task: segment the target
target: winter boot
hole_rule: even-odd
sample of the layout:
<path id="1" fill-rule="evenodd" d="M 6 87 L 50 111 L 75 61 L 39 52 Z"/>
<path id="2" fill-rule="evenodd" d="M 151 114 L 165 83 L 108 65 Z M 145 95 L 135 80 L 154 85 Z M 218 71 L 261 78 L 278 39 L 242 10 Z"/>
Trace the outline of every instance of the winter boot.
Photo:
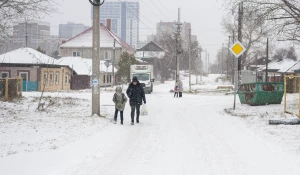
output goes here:
<path id="1" fill-rule="evenodd" d="M 118 123 L 116 122 L 118 121 L 114 120 L 114 124 Z"/>
<path id="2" fill-rule="evenodd" d="M 123 125 L 123 120 L 121 120 L 121 125 Z"/>

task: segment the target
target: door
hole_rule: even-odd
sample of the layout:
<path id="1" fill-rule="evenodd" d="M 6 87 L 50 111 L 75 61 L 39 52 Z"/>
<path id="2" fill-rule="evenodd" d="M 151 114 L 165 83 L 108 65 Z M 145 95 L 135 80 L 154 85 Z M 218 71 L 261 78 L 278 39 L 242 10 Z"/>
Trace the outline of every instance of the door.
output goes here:
<path id="1" fill-rule="evenodd" d="M 28 87 L 28 72 L 19 72 L 19 76 L 22 77 L 23 81 L 23 91 L 27 91 Z"/>

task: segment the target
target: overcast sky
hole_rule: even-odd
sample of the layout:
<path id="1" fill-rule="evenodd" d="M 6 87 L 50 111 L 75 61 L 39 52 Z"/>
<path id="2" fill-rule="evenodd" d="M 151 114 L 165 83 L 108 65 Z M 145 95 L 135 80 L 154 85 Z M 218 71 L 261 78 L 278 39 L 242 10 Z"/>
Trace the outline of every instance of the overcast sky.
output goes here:
<path id="1" fill-rule="evenodd" d="M 224 13 L 221 7 L 222 0 L 139 0 L 140 4 L 140 19 L 144 23 L 140 22 L 140 40 L 146 40 L 146 36 L 155 32 L 156 23 L 160 21 L 172 21 L 177 20 L 177 16 L 178 8 L 181 8 L 181 21 L 191 22 L 192 26 L 192 33 L 198 37 L 198 40 L 205 50 L 206 48 L 210 54 L 212 60 L 214 60 L 218 49 L 220 48 L 227 37 L 223 34 L 221 25 L 220 25 L 222 17 Z M 59 5 L 58 6 L 59 13 L 53 14 L 43 19 L 51 23 L 51 34 L 56 35 L 58 34 L 58 25 L 61 23 L 71 22 L 82 23 L 91 26 L 91 7 L 88 0 L 56 0 Z M 146 27 L 143 23 L 147 25 Z"/>

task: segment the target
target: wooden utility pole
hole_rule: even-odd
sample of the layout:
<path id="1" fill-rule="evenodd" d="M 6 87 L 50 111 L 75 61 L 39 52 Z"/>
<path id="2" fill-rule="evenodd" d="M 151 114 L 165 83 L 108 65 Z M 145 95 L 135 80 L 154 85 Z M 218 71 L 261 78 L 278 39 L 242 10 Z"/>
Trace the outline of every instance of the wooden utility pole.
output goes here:
<path id="1" fill-rule="evenodd" d="M 266 54 L 266 71 L 265 78 L 265 82 L 268 82 L 268 67 L 269 53 L 269 39 L 267 38 Z"/>
<path id="2" fill-rule="evenodd" d="M 207 49 L 205 49 L 205 63 L 204 70 L 205 68 L 205 73 L 208 74 L 208 66 L 207 68 L 208 64 L 207 51 Z"/>
<path id="3" fill-rule="evenodd" d="M 230 54 L 229 50 L 230 46 L 231 36 L 229 36 L 228 44 L 227 55 L 227 68 L 226 79 L 228 79 L 229 63 L 230 58 Z"/>
<path id="4" fill-rule="evenodd" d="M 236 69 L 236 65 L 235 67 L 236 63 L 235 65 L 236 61 L 236 59 L 233 55 L 232 57 L 232 85 L 234 85 L 234 77 Z M 233 31 L 232 44 L 236 43 L 235 42 L 235 33 L 233 29 Z"/>
<path id="5" fill-rule="evenodd" d="M 27 26 L 27 21 L 26 19 L 25 26 L 25 34 L 26 32 L 25 37 L 25 46 L 27 49 L 28 45 L 28 33 L 27 28 L 28 24 Z"/>
<path id="6" fill-rule="evenodd" d="M 221 73 L 223 76 L 223 66 L 224 52 L 224 43 L 222 43 L 222 61 L 221 66 L 222 64 Z"/>
<path id="7" fill-rule="evenodd" d="M 243 38 L 242 34 L 243 22 L 243 3 L 240 3 L 239 6 L 239 10 L 238 14 L 239 12 L 238 17 L 239 15 L 238 20 L 238 40 L 241 44 L 242 42 L 242 38 Z M 237 69 L 240 76 L 240 72 L 242 69 L 242 59 L 243 55 L 241 55 L 238 59 L 238 67 Z"/>
<path id="8" fill-rule="evenodd" d="M 192 89 L 191 86 L 191 61 L 192 57 L 191 59 L 192 55 L 191 40 L 191 29 L 189 29 L 189 89 L 190 93 Z"/>

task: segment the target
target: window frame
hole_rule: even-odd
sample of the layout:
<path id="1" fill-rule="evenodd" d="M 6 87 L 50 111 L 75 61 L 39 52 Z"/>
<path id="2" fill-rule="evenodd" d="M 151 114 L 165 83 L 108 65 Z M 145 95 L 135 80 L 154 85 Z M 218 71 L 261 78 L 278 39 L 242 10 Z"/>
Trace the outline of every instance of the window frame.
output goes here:
<path id="1" fill-rule="evenodd" d="M 67 74 L 65 74 L 65 83 L 66 85 L 69 84 L 69 75 Z"/>
<path id="2" fill-rule="evenodd" d="M 1 71 L 1 78 L 9 78 L 10 76 L 10 72 L 8 71 Z M 3 77 L 3 74 L 7 74 L 7 77 Z"/>
<path id="3" fill-rule="evenodd" d="M 49 84 L 52 85 L 53 85 L 53 84 L 54 80 L 53 82 L 54 78 L 54 74 L 55 73 L 51 72 L 49 74 Z"/>
<path id="4" fill-rule="evenodd" d="M 73 51 L 72 54 L 73 57 L 80 57 L 80 52 L 78 51 Z"/>
<path id="5" fill-rule="evenodd" d="M 104 54 L 104 60 L 111 60 L 111 52 L 109 51 L 105 51 Z M 107 57 L 106 59 L 106 55 L 107 53 Z"/>
<path id="6" fill-rule="evenodd" d="M 48 72 L 44 72 L 43 77 L 43 81 L 44 79 L 43 84 L 46 85 L 48 84 Z"/>
<path id="7" fill-rule="evenodd" d="M 59 84 L 59 74 L 61 73 L 57 72 L 55 74 L 55 84 Z"/>

